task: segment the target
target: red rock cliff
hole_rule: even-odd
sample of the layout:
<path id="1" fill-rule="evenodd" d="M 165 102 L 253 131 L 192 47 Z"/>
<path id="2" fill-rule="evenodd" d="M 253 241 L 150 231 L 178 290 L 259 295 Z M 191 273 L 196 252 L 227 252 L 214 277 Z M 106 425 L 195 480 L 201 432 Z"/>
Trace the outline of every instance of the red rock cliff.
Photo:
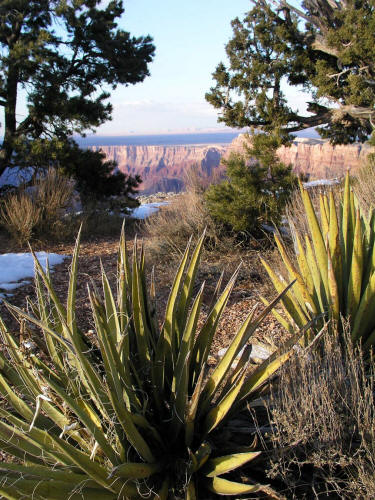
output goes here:
<path id="1" fill-rule="evenodd" d="M 102 149 L 108 158 L 117 161 L 120 171 L 129 174 L 140 174 L 143 180 L 141 190 L 148 193 L 160 191 L 180 191 L 184 186 L 185 173 L 191 166 L 196 165 L 203 177 L 212 177 L 215 172 L 221 172 L 225 169 L 220 163 L 221 159 L 233 151 L 241 151 L 243 147 L 244 136 L 240 134 L 231 144 L 201 145 L 147 146 L 103 146 L 93 147 L 94 150 Z M 368 145 L 356 144 L 344 146 L 332 146 L 326 141 L 315 139 L 297 139 L 290 147 L 281 147 L 278 152 L 281 160 L 288 164 L 292 164 L 295 171 L 310 174 L 310 178 L 330 178 L 343 175 L 349 168 L 353 173 L 364 162 L 370 150 Z"/>
<path id="2" fill-rule="evenodd" d="M 214 170 L 218 168 L 222 157 L 230 145 L 216 145 L 186 145 L 164 146 L 100 146 L 91 148 L 95 150 L 101 149 L 106 154 L 107 158 L 116 161 L 121 172 L 134 175 L 139 173 L 143 180 L 141 187 L 143 191 L 150 193 L 160 191 L 179 191 L 183 188 L 185 172 L 195 164 L 204 177 L 211 177 Z"/>
<path id="3" fill-rule="evenodd" d="M 334 146 L 327 141 L 320 139 L 316 139 L 296 138 L 290 147 L 282 147 L 277 151 L 280 158 L 285 164 L 292 164 L 294 172 L 309 174 L 312 179 L 338 177 L 344 175 L 347 169 L 354 173 L 366 160 L 367 156 L 372 150 L 368 145 L 364 144 L 340 145 Z M 243 142 L 247 140 L 242 133 L 232 143 L 229 151 L 243 151 Z"/>

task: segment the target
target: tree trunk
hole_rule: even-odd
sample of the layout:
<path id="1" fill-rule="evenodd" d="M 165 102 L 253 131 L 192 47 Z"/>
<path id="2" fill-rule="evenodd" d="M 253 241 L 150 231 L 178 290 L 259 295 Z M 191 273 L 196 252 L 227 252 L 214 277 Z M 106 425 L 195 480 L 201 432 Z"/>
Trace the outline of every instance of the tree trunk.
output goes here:
<path id="1" fill-rule="evenodd" d="M 17 89 L 19 72 L 17 68 L 9 68 L 6 88 L 6 92 L 5 121 L 5 126 L 4 139 L 0 151 L 0 177 L 4 171 L 10 164 L 14 149 L 14 141 L 15 139 L 17 126 L 16 119 Z"/>

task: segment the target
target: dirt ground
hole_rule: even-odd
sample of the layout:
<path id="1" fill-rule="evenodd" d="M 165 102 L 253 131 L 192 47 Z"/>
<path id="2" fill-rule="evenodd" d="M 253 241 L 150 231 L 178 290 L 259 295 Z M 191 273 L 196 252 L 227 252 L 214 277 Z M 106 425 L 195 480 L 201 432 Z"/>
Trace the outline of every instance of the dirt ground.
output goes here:
<path id="1" fill-rule="evenodd" d="M 203 303 L 201 322 L 203 321 L 221 272 L 224 271 L 223 288 L 237 267 L 241 262 L 241 266 L 236 284 L 218 330 L 213 346 L 213 356 L 222 348 L 227 346 L 248 314 L 255 308 L 258 313 L 264 308 L 259 296 L 272 300 L 276 295 L 259 260 L 260 254 L 268 260 L 274 258 L 272 250 L 260 251 L 242 249 L 234 251 L 229 255 L 216 255 L 211 253 L 203 256 L 197 279 L 196 291 L 205 280 L 205 291 Z M 101 262 L 111 283 L 115 284 L 116 278 L 118 235 L 81 242 L 78 272 L 76 317 L 81 328 L 86 331 L 93 328 L 87 291 L 87 284 L 92 280 L 99 289 L 101 285 Z M 147 270 L 149 276 L 153 265 L 155 269 L 159 320 L 161 324 L 169 292 L 177 267 L 177 261 L 162 259 L 147 260 L 147 241 L 145 241 Z M 71 257 L 74 247 L 74 242 L 67 244 L 49 245 L 43 249 L 51 252 L 68 255 L 62 264 L 55 266 L 52 276 L 55 288 L 62 301 L 66 300 L 68 286 Z M 270 314 L 255 333 L 253 341 L 269 346 L 273 349 L 281 344 L 286 339 L 286 332 Z M 9 302 L 21 308 L 26 308 L 26 296 L 35 301 L 35 292 L 33 282 L 13 290 Z M 9 313 L 4 304 L 0 304 L 0 314 L 11 329 L 17 331 L 18 325 Z M 0 251 L 6 252 L 7 243 L 3 234 L 0 240 Z M 133 245 L 132 234 L 128 236 L 130 252 Z"/>

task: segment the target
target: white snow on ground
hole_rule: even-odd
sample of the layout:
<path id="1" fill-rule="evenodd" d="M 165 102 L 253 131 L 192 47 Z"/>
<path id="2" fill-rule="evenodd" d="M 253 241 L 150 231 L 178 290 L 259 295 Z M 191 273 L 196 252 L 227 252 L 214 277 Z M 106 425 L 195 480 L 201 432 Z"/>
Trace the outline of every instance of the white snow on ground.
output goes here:
<path id="1" fill-rule="evenodd" d="M 131 217 L 134 218 L 140 219 L 144 219 L 150 215 L 158 211 L 159 207 L 164 205 L 168 205 L 168 202 L 155 202 L 151 203 L 141 204 L 139 207 L 135 208 L 131 214 Z"/>
<path id="2" fill-rule="evenodd" d="M 329 186 L 337 184 L 341 183 L 340 182 L 338 179 L 321 179 L 317 180 L 308 182 L 304 182 L 303 185 L 306 188 L 308 188 L 320 186 Z"/>
<path id="3" fill-rule="evenodd" d="M 30 167 L 23 168 L 15 167 L 7 167 L 4 171 L 0 177 L 0 187 L 5 185 L 18 186 L 23 183 L 30 181 L 30 180 L 35 170 Z"/>
<path id="4" fill-rule="evenodd" d="M 3 291 L 7 292 L 25 284 L 28 283 L 25 279 L 32 279 L 34 276 L 34 261 L 31 253 L 8 253 L 6 254 L 0 254 L 0 298 L 6 295 Z M 45 252 L 36 252 L 37 257 L 44 270 L 46 269 L 46 259 L 48 258 L 50 270 L 54 266 L 63 262 L 63 260 L 68 256 L 57 254 L 49 254 Z"/>

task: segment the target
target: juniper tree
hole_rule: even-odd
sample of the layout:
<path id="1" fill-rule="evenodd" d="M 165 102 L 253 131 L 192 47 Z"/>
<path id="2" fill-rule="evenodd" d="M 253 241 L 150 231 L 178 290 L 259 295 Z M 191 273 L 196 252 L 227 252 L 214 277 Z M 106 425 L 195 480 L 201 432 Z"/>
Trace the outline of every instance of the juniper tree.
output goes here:
<path id="1" fill-rule="evenodd" d="M 375 13 L 373 0 L 304 0 L 299 9 L 282 0 L 254 0 L 255 7 L 247 13 L 242 21 L 237 18 L 232 22 L 233 36 L 226 47 L 229 65 L 219 64 L 213 76 L 216 83 L 206 95 L 206 99 L 221 112 L 219 120 L 231 126 L 240 127 L 248 126 L 270 131 L 279 131 L 284 142 L 288 142 L 290 132 L 314 126 L 321 126 L 320 134 L 335 143 L 350 143 L 356 141 L 365 141 L 371 133 L 375 112 Z M 312 100 L 307 103 L 307 113 L 302 114 L 287 102 L 284 90 L 286 85 L 309 92 Z"/>
<path id="2" fill-rule="evenodd" d="M 205 200 L 208 210 L 214 218 L 222 223 L 230 230 L 256 235 L 264 231 L 264 225 L 276 225 L 280 223 L 284 208 L 297 184 L 297 177 L 293 174 L 291 165 L 285 165 L 278 159 L 276 151 L 282 141 L 278 134 L 259 134 L 252 137 L 251 146 L 245 144 L 245 153 L 233 153 L 224 161 L 227 179 L 218 184 L 212 184 L 205 193 Z"/>
<path id="3" fill-rule="evenodd" d="M 92 130 L 111 118 L 111 105 L 107 102 L 109 91 L 119 85 L 135 84 L 142 81 L 149 74 L 148 65 L 152 60 L 155 51 L 150 36 L 134 37 L 118 27 L 117 21 L 124 11 L 121 0 L 111 0 L 104 8 L 99 0 L 1 0 L 0 5 L 0 104 L 4 109 L 4 138 L 0 153 L 0 176 L 7 166 L 21 163 L 25 149 L 25 143 L 36 142 L 42 147 L 46 139 L 54 139 L 63 143 L 75 133 L 81 134 L 86 130 Z M 26 116 L 18 115 L 21 95 L 25 98 L 27 107 Z"/>

